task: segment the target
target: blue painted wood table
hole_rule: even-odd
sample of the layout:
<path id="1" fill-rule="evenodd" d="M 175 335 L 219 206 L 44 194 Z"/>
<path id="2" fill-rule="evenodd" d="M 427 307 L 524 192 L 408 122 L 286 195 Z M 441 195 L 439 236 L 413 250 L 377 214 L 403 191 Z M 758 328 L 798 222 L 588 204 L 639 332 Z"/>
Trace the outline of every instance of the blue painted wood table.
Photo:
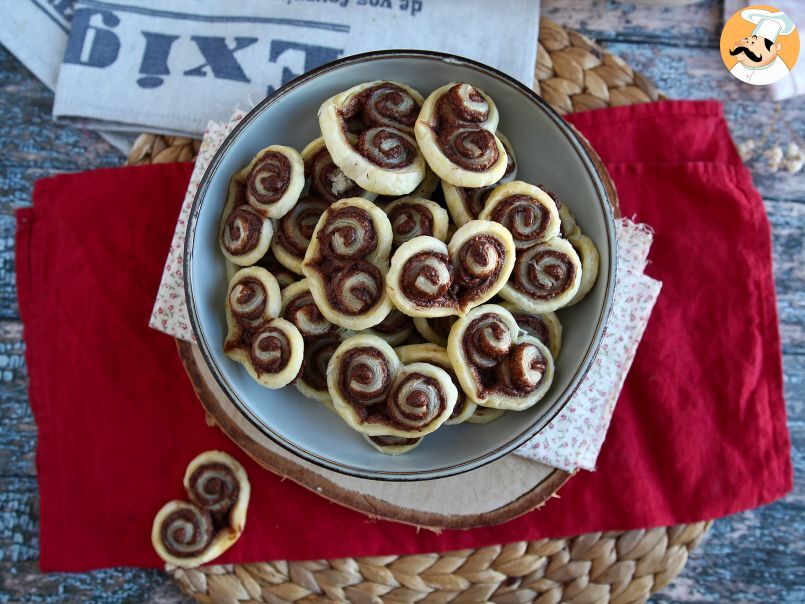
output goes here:
<path id="1" fill-rule="evenodd" d="M 28 403 L 24 347 L 16 299 L 14 264 L 14 208 L 29 206 L 33 181 L 52 174 L 121 164 L 124 158 L 94 133 L 54 123 L 51 118 L 52 94 L 5 50 L 0 50 L 0 275 L 0 563 L 0 602 L 182 602 L 186 600 L 167 575 L 159 571 L 114 569 L 82 574 L 41 574 L 38 570 L 38 515 L 34 455 L 37 432 Z M 725 72 L 717 49 L 722 20 L 722 1 L 712 0 L 681 8 L 638 7 L 605 0 L 543 0 L 543 15 L 597 39 L 673 98 L 718 98 L 723 100 L 733 135 L 738 142 L 766 138 L 764 147 L 794 142 L 805 148 L 805 97 L 776 104 L 761 90 L 747 91 Z M 720 520 L 677 579 L 653 600 L 657 602 L 805 602 L 805 491 L 798 482 L 792 495 L 767 507 Z M 761 158 L 750 162 L 758 188 L 763 194 L 773 230 L 775 271 L 783 345 L 786 391 L 796 476 L 801 481 L 805 475 L 805 174 L 771 174 Z M 777 116 L 769 127 L 769 116 Z"/>

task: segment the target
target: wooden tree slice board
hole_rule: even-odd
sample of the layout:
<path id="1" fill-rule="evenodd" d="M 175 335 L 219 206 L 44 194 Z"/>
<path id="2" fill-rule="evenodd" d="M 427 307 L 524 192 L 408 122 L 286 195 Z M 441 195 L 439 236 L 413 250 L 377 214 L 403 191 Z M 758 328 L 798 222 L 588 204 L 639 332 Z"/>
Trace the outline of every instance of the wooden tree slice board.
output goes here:
<path id="1" fill-rule="evenodd" d="M 197 346 L 188 342 L 177 340 L 179 354 L 208 418 L 260 465 L 333 501 L 368 515 L 428 528 L 468 528 L 501 523 L 532 510 L 545 502 L 571 477 L 570 473 L 513 455 L 508 456 L 471 472 L 441 479 L 406 483 L 369 480 L 343 475 L 315 465 L 292 455 L 256 429 L 235 407 L 214 379 Z M 505 481 L 498 480 L 500 476 L 507 476 Z"/>
<path id="2" fill-rule="evenodd" d="M 333 501 L 371 516 L 429 528 L 470 528 L 503 523 L 539 507 L 571 477 L 571 473 L 511 454 L 478 469 L 454 476 L 435 480 L 402 483 L 370 480 L 347 476 L 318 466 L 294 456 L 255 428 L 232 403 L 214 379 L 198 347 L 177 339 L 179 354 L 197 394 L 211 421 L 260 465 Z M 589 154 L 613 204 L 615 214 L 619 215 L 616 190 L 600 158 L 581 134 L 575 131 Z"/>

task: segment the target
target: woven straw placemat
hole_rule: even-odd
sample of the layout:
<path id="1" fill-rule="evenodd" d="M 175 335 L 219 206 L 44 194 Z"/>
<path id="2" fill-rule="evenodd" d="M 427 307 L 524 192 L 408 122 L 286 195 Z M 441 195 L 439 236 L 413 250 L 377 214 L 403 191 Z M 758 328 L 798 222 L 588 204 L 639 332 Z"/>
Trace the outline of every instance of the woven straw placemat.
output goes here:
<path id="1" fill-rule="evenodd" d="M 222 604 L 277 602 L 483 602 L 556 604 L 560 602 L 628 604 L 646 602 L 651 594 L 663 588 L 679 574 L 692 551 L 711 527 L 712 521 L 643 530 L 590 533 L 570 538 L 523 541 L 498 546 L 428 554 L 305 561 L 277 561 L 251 564 L 210 566 L 189 570 L 167 568 L 181 588 L 200 602 Z M 646 78 L 584 36 L 545 18 L 541 19 L 535 89 L 560 113 L 647 102 L 663 97 Z M 198 151 L 199 141 L 187 138 L 144 134 L 137 139 L 127 162 L 132 165 L 192 160 Z"/>

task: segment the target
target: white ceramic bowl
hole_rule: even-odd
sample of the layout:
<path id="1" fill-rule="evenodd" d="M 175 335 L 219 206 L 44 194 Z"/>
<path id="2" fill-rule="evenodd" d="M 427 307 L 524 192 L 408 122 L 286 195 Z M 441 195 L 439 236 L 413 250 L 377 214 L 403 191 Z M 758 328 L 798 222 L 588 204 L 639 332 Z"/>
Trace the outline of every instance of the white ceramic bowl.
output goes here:
<path id="1" fill-rule="evenodd" d="M 184 270 L 190 319 L 196 339 L 215 379 L 245 417 L 275 442 L 304 459 L 342 473 L 371 479 L 416 480 L 444 477 L 473 469 L 506 455 L 541 430 L 562 409 L 588 370 L 602 336 L 611 301 L 615 277 L 615 241 L 613 217 L 603 168 L 571 128 L 537 94 L 501 72 L 475 62 L 450 55 L 417 51 L 381 51 L 346 58 L 316 69 L 285 85 L 254 108 L 227 138 L 206 171 L 195 198 L 187 233 Z M 565 330 L 553 385 L 542 402 L 523 412 L 509 412 L 491 424 L 443 426 L 410 453 L 395 457 L 381 454 L 321 403 L 305 398 L 293 387 L 269 391 L 251 379 L 242 366 L 225 357 L 222 344 L 226 333 L 224 306 L 227 285 L 224 262 L 217 240 L 220 219 L 230 177 L 249 162 L 259 149 L 274 143 L 301 149 L 319 135 L 317 111 L 323 100 L 358 83 L 374 80 L 389 80 L 407 83 L 425 95 L 447 82 L 464 81 L 480 87 L 494 99 L 500 111 L 500 129 L 512 143 L 518 162 L 518 179 L 546 186 L 571 208 L 583 230 L 595 243 L 601 255 L 600 271 L 595 287 L 582 303 L 559 313 Z"/>

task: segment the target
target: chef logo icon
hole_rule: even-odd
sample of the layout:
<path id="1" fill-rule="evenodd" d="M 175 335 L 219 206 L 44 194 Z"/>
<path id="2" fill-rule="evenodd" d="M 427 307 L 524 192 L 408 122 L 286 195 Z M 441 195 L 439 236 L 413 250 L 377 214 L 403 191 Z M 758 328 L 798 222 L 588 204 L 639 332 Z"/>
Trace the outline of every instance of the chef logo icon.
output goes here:
<path id="1" fill-rule="evenodd" d="M 722 33 L 720 46 L 722 59 L 732 75 L 741 81 L 754 85 L 767 85 L 778 81 L 788 75 L 796 62 L 799 54 L 799 38 L 798 31 L 793 21 L 783 12 L 769 6 L 758 5 L 737 11 L 727 22 Z"/>

